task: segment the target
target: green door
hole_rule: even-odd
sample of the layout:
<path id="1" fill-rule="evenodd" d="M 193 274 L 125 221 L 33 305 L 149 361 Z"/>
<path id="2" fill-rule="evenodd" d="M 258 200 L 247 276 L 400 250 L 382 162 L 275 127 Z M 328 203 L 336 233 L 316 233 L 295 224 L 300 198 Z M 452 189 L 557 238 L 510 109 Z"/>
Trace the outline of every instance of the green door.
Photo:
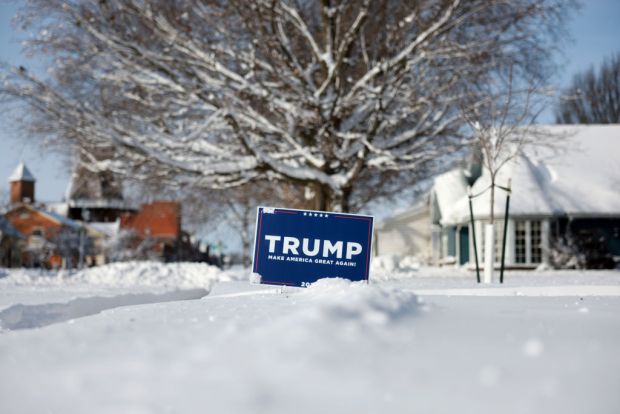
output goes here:
<path id="1" fill-rule="evenodd" d="M 461 227 L 459 234 L 459 246 L 460 250 L 459 255 L 459 264 L 461 265 L 465 264 L 469 262 L 469 246 L 468 227 Z"/>

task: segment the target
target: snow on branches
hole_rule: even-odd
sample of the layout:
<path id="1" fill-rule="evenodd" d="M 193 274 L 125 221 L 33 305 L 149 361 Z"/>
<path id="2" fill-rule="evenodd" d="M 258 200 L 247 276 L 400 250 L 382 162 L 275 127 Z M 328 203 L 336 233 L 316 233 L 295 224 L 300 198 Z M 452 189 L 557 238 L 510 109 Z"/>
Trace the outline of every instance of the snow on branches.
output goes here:
<path id="1" fill-rule="evenodd" d="M 283 180 L 312 187 L 322 209 L 351 210 L 362 200 L 381 194 L 379 183 L 430 170 L 444 157 L 459 149 L 462 123 L 458 107 L 465 99 L 472 102 L 472 88 L 464 88 L 481 80 L 501 60 L 542 73 L 549 40 L 545 35 L 560 28 L 565 8 L 562 2 L 547 0 L 431 0 L 415 2 L 355 0 L 345 1 L 241 0 L 221 1 L 180 0 L 176 1 L 108 0 L 30 0 L 21 17 L 26 27 L 40 32 L 28 43 L 31 53 L 50 53 L 54 58 L 51 79 L 43 82 L 24 70 L 5 71 L 1 93 L 27 102 L 44 128 L 73 143 L 93 170 L 104 169 L 127 175 L 209 188 L 224 188 L 242 185 L 257 179 Z"/>

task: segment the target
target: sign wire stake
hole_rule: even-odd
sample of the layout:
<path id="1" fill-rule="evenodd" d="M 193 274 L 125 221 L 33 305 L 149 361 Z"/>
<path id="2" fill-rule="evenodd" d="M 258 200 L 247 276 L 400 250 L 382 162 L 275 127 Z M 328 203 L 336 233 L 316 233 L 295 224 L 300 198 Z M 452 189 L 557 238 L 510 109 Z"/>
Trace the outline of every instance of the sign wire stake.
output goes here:
<path id="1" fill-rule="evenodd" d="M 470 220 L 472 231 L 472 235 L 474 251 L 476 269 L 476 273 L 477 283 L 480 283 L 480 271 L 478 258 L 475 225 L 473 212 L 472 199 L 473 198 L 472 193 L 471 187 L 468 187 L 469 206 L 470 214 Z"/>
<path id="2" fill-rule="evenodd" d="M 504 220 L 504 226 L 502 248 L 502 254 L 500 272 L 500 284 L 503 284 L 503 280 L 505 265 L 505 256 L 507 233 L 507 229 L 509 214 L 509 208 L 511 192 L 511 179 L 508 179 L 508 184 L 506 188 L 501 188 L 506 191 L 507 195 L 506 196 L 506 204 Z"/>

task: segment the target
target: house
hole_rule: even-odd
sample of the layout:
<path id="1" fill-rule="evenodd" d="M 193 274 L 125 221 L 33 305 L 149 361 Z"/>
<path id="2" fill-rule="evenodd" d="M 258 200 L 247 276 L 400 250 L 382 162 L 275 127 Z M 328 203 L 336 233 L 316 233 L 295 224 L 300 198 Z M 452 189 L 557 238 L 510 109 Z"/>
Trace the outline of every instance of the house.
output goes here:
<path id="1" fill-rule="evenodd" d="M 10 178 L 10 207 L 4 217 L 10 224 L 25 240 L 25 244 L 20 254 L 19 261 L 23 266 L 32 267 L 74 267 L 88 253 L 90 242 L 82 224 L 49 210 L 42 204 L 35 204 L 35 178 L 24 163 L 20 162 Z"/>
<path id="2" fill-rule="evenodd" d="M 138 210 L 132 204 L 124 199 L 121 183 L 113 173 L 106 171 L 94 172 L 85 167 L 85 163 L 78 161 L 74 167 L 66 194 L 66 201 L 64 215 L 71 219 L 94 223 L 112 223 L 118 221 L 123 214 L 134 213 Z"/>
<path id="3" fill-rule="evenodd" d="M 180 204 L 173 201 L 157 201 L 137 207 L 125 199 L 123 193 L 123 182 L 110 171 L 92 171 L 85 167 L 87 163 L 77 160 L 67 192 L 64 214 L 71 219 L 85 222 L 89 235 L 93 237 L 97 256 L 93 264 L 101 264 L 111 260 L 122 260 L 132 258 L 143 258 L 171 260 L 189 260 L 188 252 L 193 251 L 188 235 L 182 231 L 181 222 L 182 213 Z"/>
<path id="4" fill-rule="evenodd" d="M 83 168 L 76 168 L 67 192 L 67 202 L 55 203 L 35 203 L 35 178 L 24 163 L 20 163 L 9 179 L 11 188 L 10 208 L 4 217 L 7 227 L 14 230 L 4 243 L 11 243 L 11 257 L 19 256 L 18 262 L 27 267 L 66 267 L 98 265 L 117 260 L 140 259 L 151 259 L 171 261 L 187 260 L 204 261 L 207 257 L 191 242 L 189 234 L 183 231 L 181 223 L 182 216 L 181 205 L 173 201 L 156 201 L 137 208 L 123 199 L 121 186 L 114 176 L 104 172 L 91 172 Z M 0 244 L 0 260 L 9 250 Z M 9 234 L 0 227 L 0 240 Z"/>
<path id="5" fill-rule="evenodd" d="M 558 125 L 541 127 L 562 138 L 557 149 L 538 147 L 530 148 L 501 168 L 496 182 L 505 187 L 511 178 L 512 190 L 506 240 L 506 266 L 513 268 L 535 268 L 542 264 L 560 265 L 561 256 L 579 256 L 583 266 L 596 268 L 613 267 L 620 257 L 620 125 L 591 125 L 569 126 Z M 479 262 L 483 264 L 484 226 L 490 218 L 490 193 L 484 191 L 491 182 L 486 169 L 473 175 L 461 167 L 436 177 L 430 190 L 419 204 L 380 223 L 377 232 L 378 254 L 401 254 L 412 255 L 429 264 L 474 266 L 473 233 L 475 228 Z M 498 189 L 493 207 L 496 220 L 496 261 L 500 261 L 506 196 Z M 474 224 L 470 222 L 469 199 L 466 189 L 471 186 L 472 194 L 483 194 L 473 199 Z"/>

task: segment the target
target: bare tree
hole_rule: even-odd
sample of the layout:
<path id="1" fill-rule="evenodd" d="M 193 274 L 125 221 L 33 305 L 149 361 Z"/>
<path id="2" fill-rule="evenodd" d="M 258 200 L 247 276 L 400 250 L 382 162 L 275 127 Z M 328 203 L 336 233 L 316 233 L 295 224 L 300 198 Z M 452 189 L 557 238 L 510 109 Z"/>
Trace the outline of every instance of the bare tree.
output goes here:
<path id="1" fill-rule="evenodd" d="M 535 120 L 545 107 L 545 101 L 550 91 L 533 81 L 517 82 L 513 75 L 513 67 L 509 66 L 504 74 L 498 73 L 491 77 L 481 90 L 486 98 L 480 100 L 462 108 L 462 115 L 471 129 L 473 136 L 473 146 L 481 151 L 483 168 L 488 171 L 490 179 L 490 223 L 493 224 L 495 219 L 494 208 L 498 174 L 505 165 L 523 153 L 524 148 L 535 145 L 540 146 L 551 146 L 553 136 L 549 132 L 535 124 Z"/>
<path id="2" fill-rule="evenodd" d="M 575 75 L 571 86 L 563 92 L 561 99 L 556 110 L 556 122 L 566 124 L 607 124 L 620 123 L 620 52 L 605 60 L 597 72 L 592 67 L 585 72 Z"/>
<path id="3" fill-rule="evenodd" d="M 539 85 L 535 80 L 527 79 L 519 81 L 514 78 L 513 65 L 508 65 L 505 71 L 497 71 L 480 90 L 485 98 L 462 108 L 463 117 L 470 127 L 473 135 L 474 147 L 481 151 L 483 168 L 487 170 L 490 180 L 490 186 L 483 191 L 490 191 L 489 222 L 485 232 L 485 282 L 491 282 L 493 277 L 495 232 L 495 198 L 496 188 L 501 187 L 509 191 L 510 183 L 497 183 L 498 174 L 504 166 L 521 155 L 526 147 L 537 146 L 553 146 L 558 136 L 552 134 L 535 124 L 536 118 L 544 108 L 546 99 L 549 95 L 549 91 Z"/>
<path id="4" fill-rule="evenodd" d="M 44 82 L 22 68 L 5 71 L 1 92 L 28 104 L 41 130 L 71 141 L 95 170 L 105 170 L 139 179 L 154 179 L 173 185 L 189 185 L 218 189 L 240 186 L 255 180 L 285 181 L 309 188 L 315 195 L 316 209 L 353 210 L 378 195 L 396 192 L 406 181 L 426 176 L 441 164 L 443 156 L 459 150 L 463 142 L 459 102 L 477 100 L 465 86 L 477 83 L 497 67 L 495 62 L 510 61 L 523 72 L 540 77 L 547 73 L 551 47 L 573 0 L 427 0 L 412 2 L 390 0 L 312 1 L 278 0 L 175 0 L 30 0 L 19 21 L 36 34 L 29 41 L 30 53 L 52 54 L 51 80 Z"/>
<path id="5" fill-rule="evenodd" d="M 191 195 L 183 198 L 187 200 L 184 210 L 188 217 L 190 226 L 207 234 L 219 230 L 232 230 L 239 238 L 241 245 L 241 257 L 244 265 L 249 266 L 251 262 L 251 246 L 254 235 L 254 229 L 257 211 L 257 206 L 276 206 L 285 205 L 291 208 L 313 208 L 304 195 L 304 189 L 296 186 L 284 184 L 275 187 L 267 182 L 255 182 L 238 188 L 207 192 L 199 189 Z"/>
<path id="6" fill-rule="evenodd" d="M 264 203 L 265 198 L 265 194 L 260 191 L 256 191 L 256 188 L 250 189 L 246 189 L 234 192 L 234 197 L 226 199 L 226 205 L 229 212 L 227 224 L 238 233 L 241 241 L 242 248 L 241 255 L 244 266 L 250 266 L 251 262 L 251 245 L 253 238 L 253 234 L 252 230 L 254 226 L 257 205 Z M 264 186 L 262 190 L 267 190 Z"/>

